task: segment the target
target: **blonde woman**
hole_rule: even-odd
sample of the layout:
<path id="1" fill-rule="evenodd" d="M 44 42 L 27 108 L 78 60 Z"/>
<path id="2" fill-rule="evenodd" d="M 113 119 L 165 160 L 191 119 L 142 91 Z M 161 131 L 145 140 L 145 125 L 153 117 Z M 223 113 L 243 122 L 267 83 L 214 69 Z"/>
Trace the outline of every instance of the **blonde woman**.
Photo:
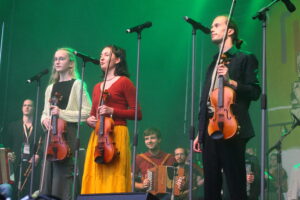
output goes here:
<path id="1" fill-rule="evenodd" d="M 50 83 L 47 88 L 45 94 L 45 99 L 44 108 L 41 119 L 42 124 L 48 131 L 51 126 L 50 115 L 56 115 L 60 118 L 66 121 L 66 130 L 63 135 L 66 142 L 70 149 L 70 155 L 66 158 L 60 161 L 47 161 L 46 168 L 44 185 L 43 186 L 42 194 L 50 194 L 65 200 L 71 199 L 72 195 L 73 169 L 74 169 L 73 159 L 75 148 L 76 133 L 78 117 L 79 117 L 79 106 L 81 82 L 78 78 L 77 73 L 77 64 L 73 49 L 67 48 L 60 48 L 55 53 L 53 62 L 52 73 L 50 79 Z M 87 91 L 84 88 L 82 102 L 81 121 L 85 121 L 89 115 L 91 106 Z M 50 105 L 49 99 L 57 93 L 61 94 L 61 98 L 57 105 Z"/>

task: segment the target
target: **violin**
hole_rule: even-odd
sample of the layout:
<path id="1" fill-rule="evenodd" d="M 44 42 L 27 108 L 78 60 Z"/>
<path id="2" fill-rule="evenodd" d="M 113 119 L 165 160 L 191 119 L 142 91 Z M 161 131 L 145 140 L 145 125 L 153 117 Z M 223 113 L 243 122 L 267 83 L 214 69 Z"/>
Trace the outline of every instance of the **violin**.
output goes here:
<path id="1" fill-rule="evenodd" d="M 106 164 L 111 162 L 119 155 L 119 151 L 118 150 L 115 146 L 113 128 L 114 130 L 114 122 L 112 118 L 101 115 L 99 115 L 99 119 L 97 121 L 95 128 L 95 132 L 98 136 L 98 140 L 97 144 L 95 148 L 94 157 L 94 161 L 99 164 Z M 104 105 L 104 103 L 107 99 L 109 95 L 108 91 L 104 90 L 102 94 L 100 105 Z"/>
<path id="2" fill-rule="evenodd" d="M 239 126 L 237 121 L 231 110 L 231 105 L 235 103 L 235 99 L 236 95 L 235 91 L 231 88 L 227 86 L 224 86 L 224 76 L 218 76 L 218 87 L 213 90 L 210 95 L 210 100 L 211 104 L 215 111 L 213 117 L 209 119 L 208 132 L 209 136 L 210 136 L 214 139 L 228 139 L 233 137 L 238 131 Z M 222 54 L 221 57 L 220 64 L 228 64 L 227 58 L 225 54 Z"/>
<path id="3" fill-rule="evenodd" d="M 25 177 L 20 189 L 18 190 L 21 191 L 25 188 L 24 187 L 28 180 L 32 171 L 32 165 L 33 163 L 32 162 L 30 163 L 29 164 L 23 175 Z M 42 141 L 42 137 L 40 137 L 38 143 L 36 152 L 34 153 L 32 158 L 35 158 L 35 155 L 38 155 L 39 152 L 41 147 Z M 37 165 L 37 163 L 34 164 Z"/>
<path id="4" fill-rule="evenodd" d="M 49 131 L 49 142 L 47 150 L 47 160 L 52 161 L 59 161 L 63 160 L 69 156 L 70 154 L 70 149 L 68 145 L 65 140 L 64 135 L 66 132 L 66 121 L 58 117 L 58 115 L 52 115 L 51 118 L 51 128 Z M 50 104 L 54 106 L 57 106 L 58 102 L 62 98 L 60 94 L 56 93 L 55 94 L 50 100 Z"/>

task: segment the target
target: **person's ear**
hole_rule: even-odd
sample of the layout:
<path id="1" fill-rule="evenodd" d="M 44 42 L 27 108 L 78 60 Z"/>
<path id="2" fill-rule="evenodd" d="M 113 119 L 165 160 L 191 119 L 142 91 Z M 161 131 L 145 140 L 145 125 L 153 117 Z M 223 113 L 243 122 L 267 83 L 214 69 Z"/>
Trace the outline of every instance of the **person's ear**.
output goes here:
<path id="1" fill-rule="evenodd" d="M 115 63 L 118 64 L 120 63 L 121 59 L 122 58 L 116 58 Z"/>
<path id="2" fill-rule="evenodd" d="M 234 29 L 230 28 L 228 30 L 228 36 L 230 36 L 234 35 L 235 31 Z"/>

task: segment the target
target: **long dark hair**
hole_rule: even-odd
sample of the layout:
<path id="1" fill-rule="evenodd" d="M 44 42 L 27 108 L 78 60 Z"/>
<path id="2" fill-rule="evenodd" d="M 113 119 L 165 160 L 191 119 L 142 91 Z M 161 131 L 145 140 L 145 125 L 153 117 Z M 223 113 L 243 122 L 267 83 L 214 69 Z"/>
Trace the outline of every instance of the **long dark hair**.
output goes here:
<path id="1" fill-rule="evenodd" d="M 115 69 L 114 75 L 119 76 L 124 76 L 129 77 L 129 74 L 126 59 L 126 51 L 122 48 L 119 47 L 115 45 L 109 45 L 104 47 L 105 48 L 110 48 L 113 54 L 118 58 L 120 58 L 120 62 L 116 64 L 116 68 Z"/>

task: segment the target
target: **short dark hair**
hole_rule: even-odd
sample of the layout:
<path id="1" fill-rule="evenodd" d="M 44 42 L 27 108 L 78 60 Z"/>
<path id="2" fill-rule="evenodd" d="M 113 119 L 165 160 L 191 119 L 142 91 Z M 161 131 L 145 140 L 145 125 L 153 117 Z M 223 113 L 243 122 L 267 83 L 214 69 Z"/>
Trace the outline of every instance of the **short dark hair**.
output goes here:
<path id="1" fill-rule="evenodd" d="M 144 131 L 144 137 L 147 136 L 152 135 L 156 135 L 159 140 L 161 137 L 161 133 L 159 129 L 155 128 L 151 127 L 153 128 L 149 128 L 145 130 Z"/>

